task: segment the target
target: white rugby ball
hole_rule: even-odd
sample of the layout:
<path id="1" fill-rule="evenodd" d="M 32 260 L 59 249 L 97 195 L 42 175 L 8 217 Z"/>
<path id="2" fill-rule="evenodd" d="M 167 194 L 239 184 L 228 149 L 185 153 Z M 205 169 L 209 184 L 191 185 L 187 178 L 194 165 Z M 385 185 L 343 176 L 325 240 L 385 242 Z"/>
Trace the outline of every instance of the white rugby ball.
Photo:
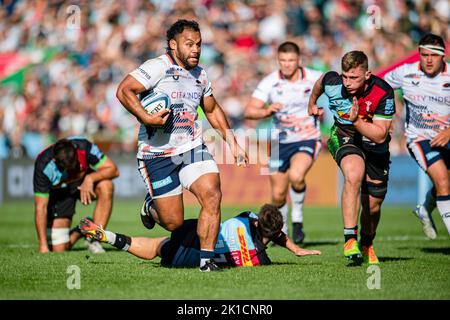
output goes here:
<path id="1" fill-rule="evenodd" d="M 154 92 L 144 98 L 141 102 L 142 105 L 147 112 L 147 113 L 152 114 L 162 111 L 164 109 L 170 109 L 171 102 L 169 97 L 167 94 L 160 92 Z"/>

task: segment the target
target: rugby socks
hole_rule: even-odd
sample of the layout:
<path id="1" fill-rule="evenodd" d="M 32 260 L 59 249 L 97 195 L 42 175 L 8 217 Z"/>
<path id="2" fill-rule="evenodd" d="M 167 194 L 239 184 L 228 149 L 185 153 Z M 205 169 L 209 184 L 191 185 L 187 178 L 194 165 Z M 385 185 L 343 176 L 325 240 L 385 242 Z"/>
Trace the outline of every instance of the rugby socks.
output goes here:
<path id="1" fill-rule="evenodd" d="M 368 247 L 372 245 L 376 234 L 375 232 L 373 235 L 368 235 L 362 232 L 360 233 L 361 239 L 360 241 L 361 245 L 361 246 Z"/>
<path id="2" fill-rule="evenodd" d="M 357 234 L 358 226 L 356 226 L 352 228 L 344 228 L 344 234 L 345 242 L 346 242 L 350 239 L 355 238 L 353 239 L 357 240 Z"/>
<path id="3" fill-rule="evenodd" d="M 215 254 L 214 255 L 214 251 L 202 249 L 200 251 L 200 268 L 204 266 L 207 262 L 214 258 Z"/>
<path id="4" fill-rule="evenodd" d="M 432 212 L 436 207 L 436 191 L 435 187 L 432 187 L 427 193 L 423 205 L 420 209 L 419 213 L 422 218 L 428 218 L 428 214 L 431 214 Z M 426 212 L 422 212 L 424 211 L 425 208 Z"/>
<path id="5" fill-rule="evenodd" d="M 292 203 L 291 214 L 292 219 L 292 223 L 302 223 L 303 221 L 303 210 L 302 212 L 305 195 L 306 187 L 306 185 L 304 188 L 298 191 L 293 188 L 290 188 L 290 195 Z"/>
<path id="6" fill-rule="evenodd" d="M 446 227 L 449 234 L 450 234 L 450 195 L 445 195 L 443 196 L 437 196 L 436 198 L 436 202 L 438 210 Z"/>
<path id="7" fill-rule="evenodd" d="M 127 251 L 131 245 L 131 237 L 121 234 L 117 234 L 109 231 L 105 231 L 106 238 L 108 243 L 120 250 Z"/>
<path id="8" fill-rule="evenodd" d="M 288 217 L 288 204 L 286 203 L 279 207 L 278 208 L 282 215 L 283 221 L 283 226 L 282 230 L 287 236 L 288 232 L 288 227 L 287 223 Z"/>

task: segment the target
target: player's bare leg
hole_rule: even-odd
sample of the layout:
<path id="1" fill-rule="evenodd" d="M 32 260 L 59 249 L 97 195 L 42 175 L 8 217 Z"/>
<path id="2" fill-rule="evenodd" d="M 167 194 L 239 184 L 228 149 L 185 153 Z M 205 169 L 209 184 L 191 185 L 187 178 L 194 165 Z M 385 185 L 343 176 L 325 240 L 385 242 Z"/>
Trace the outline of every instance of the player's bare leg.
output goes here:
<path id="1" fill-rule="evenodd" d="M 357 155 L 350 154 L 344 157 L 341 161 L 340 165 L 344 178 L 344 183 L 342 195 L 342 211 L 344 228 L 352 228 L 356 226 L 358 222 L 358 218 L 360 203 L 360 188 L 365 172 L 365 166 L 363 158 Z"/>
<path id="2" fill-rule="evenodd" d="M 291 215 L 293 227 L 293 234 L 292 236 L 295 243 L 299 243 L 303 242 L 305 235 L 303 231 L 303 205 L 305 197 L 306 187 L 305 176 L 312 166 L 314 160 L 309 154 L 302 152 L 295 154 L 291 159 L 289 172 L 288 170 L 289 179 L 291 186 L 290 190 L 291 202 Z"/>
<path id="3" fill-rule="evenodd" d="M 272 204 L 278 207 L 281 213 L 283 218 L 283 222 L 284 222 L 282 231 L 288 235 L 288 205 L 286 199 L 287 199 L 287 195 L 289 184 L 289 177 L 287 173 L 283 172 L 276 172 L 270 175 L 270 180 L 272 200 Z"/>
<path id="4" fill-rule="evenodd" d="M 220 204 L 222 195 L 220 189 L 220 178 L 218 173 L 209 173 L 201 176 L 191 185 L 190 189 L 197 198 L 201 206 L 202 206 L 199 217 L 197 232 L 200 238 L 201 249 L 214 250 L 220 223 Z"/>
<path id="5" fill-rule="evenodd" d="M 131 237 L 131 244 L 127 251 L 137 257 L 142 259 L 151 260 L 160 255 L 160 250 L 163 243 L 169 239 L 168 237 L 151 238 L 143 237 Z"/>
<path id="6" fill-rule="evenodd" d="M 154 207 L 158 215 L 156 221 L 159 224 L 164 228 L 169 231 L 173 231 L 180 227 L 183 223 L 184 219 L 184 209 L 182 193 L 178 195 L 158 198 L 153 200 L 154 202 Z"/>
<path id="7" fill-rule="evenodd" d="M 344 236 L 345 240 L 344 249 L 344 255 L 347 259 L 357 263 L 362 262 L 362 256 L 357 241 L 357 233 L 358 217 L 360 205 L 360 188 L 365 172 L 365 166 L 363 158 L 358 155 L 349 154 L 343 158 L 340 163 L 340 167 L 344 176 L 344 184 L 341 201 L 343 222 L 344 224 Z"/>
<path id="8" fill-rule="evenodd" d="M 190 187 L 190 190 L 197 198 L 202 208 L 201 209 L 198 221 L 197 231 L 200 241 L 200 270 L 203 271 L 209 268 L 209 265 L 214 256 L 214 250 L 219 230 L 221 214 L 220 207 L 222 194 L 220 188 L 220 177 L 218 173 L 209 173 L 201 175 Z M 213 264 L 214 268 L 218 267 L 214 264 Z"/>
<path id="9" fill-rule="evenodd" d="M 126 235 L 112 232 L 104 229 L 90 220 L 85 218 L 80 221 L 79 227 L 82 233 L 88 238 L 101 242 L 110 244 L 120 250 L 126 251 L 142 259 L 151 260 L 158 256 L 161 256 L 161 249 L 163 244 L 167 241 L 170 241 L 168 237 L 151 238 L 143 237 L 130 237 Z"/>
<path id="10" fill-rule="evenodd" d="M 110 180 L 103 180 L 98 182 L 95 186 L 94 191 L 96 195 L 97 199 L 96 198 L 96 203 L 93 215 L 94 222 L 98 225 L 100 225 L 104 228 L 106 227 L 110 218 L 113 204 L 114 186 L 113 182 Z"/>

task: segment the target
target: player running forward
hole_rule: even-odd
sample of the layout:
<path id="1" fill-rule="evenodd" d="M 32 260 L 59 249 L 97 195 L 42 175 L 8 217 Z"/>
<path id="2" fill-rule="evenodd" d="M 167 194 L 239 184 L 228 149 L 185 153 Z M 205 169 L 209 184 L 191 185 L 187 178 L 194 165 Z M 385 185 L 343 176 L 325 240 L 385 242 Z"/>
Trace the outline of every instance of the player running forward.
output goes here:
<path id="1" fill-rule="evenodd" d="M 39 244 L 39 252 L 44 253 L 51 251 L 58 252 L 70 249 L 82 235 L 76 228 L 69 232 L 77 201 L 80 198 L 82 205 L 89 205 L 92 201 L 96 200 L 93 218 L 95 223 L 106 226 L 110 217 L 112 209 L 114 186 L 111 180 L 119 176 L 119 171 L 116 165 L 94 144 L 83 138 L 74 137 L 60 140 L 43 150 L 36 158 L 33 178 L 35 205 L 35 221 Z M 94 253 L 104 252 L 100 244 L 96 241 L 88 243 L 88 249 Z"/>
<path id="2" fill-rule="evenodd" d="M 271 241 L 286 248 L 298 256 L 315 255 L 322 254 L 317 250 L 308 250 L 300 248 L 291 241 L 285 233 L 281 231 L 283 224 L 283 218 L 276 206 L 266 204 L 260 210 L 259 214 L 249 211 L 241 213 L 233 218 L 227 220 L 220 225 L 218 237 L 214 250 L 214 256 L 215 264 L 207 263 L 199 269 L 206 272 L 218 269 L 217 265 L 232 266 L 242 266 L 246 267 L 271 264 L 271 261 L 265 251 L 267 244 Z M 117 248 L 128 252 L 142 259 L 150 260 L 161 256 L 161 264 L 165 266 L 182 267 L 197 267 L 200 259 L 200 242 L 197 232 L 198 220 L 194 219 L 186 220 L 181 227 L 172 232 L 170 237 L 151 238 L 141 237 L 130 237 L 122 234 L 106 231 L 88 219 L 81 219 L 79 227 L 85 235 L 102 242 L 110 244 Z"/>
<path id="3" fill-rule="evenodd" d="M 307 104 L 313 85 L 323 73 L 301 66 L 300 48 L 294 42 L 284 42 L 278 48 L 277 56 L 279 69 L 266 76 L 258 85 L 246 107 L 245 114 L 246 119 L 261 119 L 273 116 L 272 145 L 279 145 L 279 152 L 271 154 L 269 165 L 271 171 L 270 180 L 272 196 L 272 203 L 279 208 L 284 220 L 283 232 L 288 234 L 288 214 L 287 193 L 289 188 L 292 205 L 291 209 L 293 228 L 292 237 L 295 243 L 301 243 L 304 239 L 305 235 L 303 231 L 303 205 L 306 189 L 305 178 L 320 150 L 320 133 L 316 119 L 308 114 Z"/>
<path id="4" fill-rule="evenodd" d="M 420 40 L 419 45 L 420 61 L 400 66 L 385 75 L 385 80 L 395 89 L 402 89 L 406 108 L 406 116 L 405 131 L 407 139 L 407 146 L 411 155 L 432 180 L 434 186 L 427 193 L 425 202 L 417 207 L 413 212 L 421 221 L 424 232 L 428 238 L 435 239 L 437 235 L 435 226 L 431 214 L 436 206 L 443 220 L 449 234 L 450 234 L 450 146 L 449 142 L 450 138 L 450 66 L 445 61 L 445 44 L 442 37 L 429 33 Z"/>
<path id="5" fill-rule="evenodd" d="M 219 170 L 214 160 L 203 143 L 201 129 L 196 122 L 197 116 L 197 106 L 200 105 L 212 127 L 216 129 L 228 143 L 238 165 L 246 166 L 248 162 L 247 155 L 238 145 L 234 136 L 230 130 L 225 114 L 213 96 L 211 85 L 204 69 L 198 66 L 201 50 L 202 40 L 198 24 L 194 21 L 178 20 L 167 30 L 167 41 L 168 47 L 166 53 L 154 59 L 148 60 L 126 77 L 120 84 L 117 91 L 117 96 L 123 106 L 139 120 L 141 125 L 138 137 L 138 168 L 143 178 L 148 190 L 141 212 L 141 217 L 145 226 L 150 229 L 154 226 L 155 221 L 169 231 L 173 231 L 183 225 L 184 217 L 182 187 L 191 191 L 197 198 L 201 206 L 197 230 L 200 239 L 201 255 L 200 267 L 213 266 L 212 258 L 220 223 L 220 206 L 221 196 Z M 164 110 L 152 115 L 147 113 L 139 101 L 152 92 L 163 92 L 171 99 L 170 110 Z"/>
<path id="6" fill-rule="evenodd" d="M 344 183 L 341 201 L 345 240 L 344 249 L 344 257 L 357 263 L 361 262 L 361 252 L 371 265 L 379 262 L 373 248 L 373 243 L 380 217 L 381 206 L 386 194 L 390 161 L 389 144 L 390 139 L 389 130 L 395 109 L 393 90 L 385 81 L 371 74 L 368 68 L 368 58 L 362 51 L 352 51 L 345 54 L 342 59 L 342 74 L 332 71 L 325 74 L 314 86 L 308 106 L 310 116 L 323 114 L 323 109 L 318 108 L 316 101 L 321 94 L 325 93 L 329 100 L 329 108 L 334 115 L 335 121 L 327 144 L 330 151 L 344 176 Z M 358 217 L 361 204 L 362 205 L 361 222 L 361 235 L 360 246 L 357 241 Z"/>

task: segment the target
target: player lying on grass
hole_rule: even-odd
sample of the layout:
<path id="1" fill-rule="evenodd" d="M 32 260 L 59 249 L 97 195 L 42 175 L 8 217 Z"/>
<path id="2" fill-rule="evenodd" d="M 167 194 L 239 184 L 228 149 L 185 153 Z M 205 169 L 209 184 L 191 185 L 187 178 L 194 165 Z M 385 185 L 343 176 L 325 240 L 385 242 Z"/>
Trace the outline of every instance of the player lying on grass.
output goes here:
<path id="1" fill-rule="evenodd" d="M 317 250 L 308 250 L 300 248 L 292 242 L 282 230 L 283 224 L 283 217 L 275 205 L 264 204 L 258 214 L 248 211 L 227 220 L 220 225 L 220 229 L 214 252 L 215 256 L 212 265 L 235 266 L 249 266 L 266 265 L 272 263 L 265 251 L 267 244 L 271 241 L 286 248 L 298 256 L 315 255 L 322 254 Z M 197 233 L 197 219 L 186 220 L 181 227 L 171 233 L 170 237 L 149 238 L 145 237 L 131 237 L 105 230 L 88 219 L 82 219 L 79 224 L 82 234 L 102 242 L 108 243 L 119 249 L 126 251 L 140 258 L 150 260 L 160 256 L 162 266 L 185 267 L 197 267 L 200 260 L 200 242 Z M 200 269 L 202 271 L 216 271 L 208 266 Z"/>

